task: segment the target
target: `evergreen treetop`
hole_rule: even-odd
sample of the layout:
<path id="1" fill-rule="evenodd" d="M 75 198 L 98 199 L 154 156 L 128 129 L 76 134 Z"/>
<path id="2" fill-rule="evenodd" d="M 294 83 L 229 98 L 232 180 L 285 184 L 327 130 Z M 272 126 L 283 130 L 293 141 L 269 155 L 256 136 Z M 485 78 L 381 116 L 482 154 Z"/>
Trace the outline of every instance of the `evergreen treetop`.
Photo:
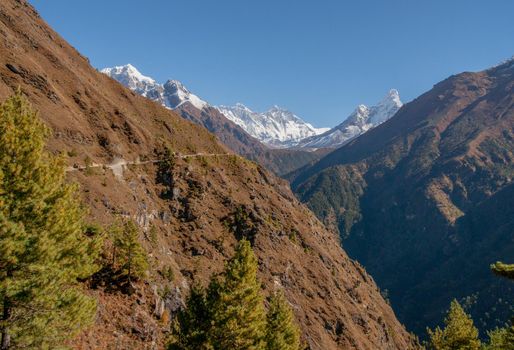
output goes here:
<path id="1" fill-rule="evenodd" d="M 227 262 L 224 272 L 218 276 L 211 279 L 208 289 L 204 291 L 200 288 L 194 287 L 187 301 L 186 308 L 179 313 L 173 328 L 173 338 L 169 350 L 227 350 L 265 350 L 266 314 L 264 308 L 264 300 L 261 294 L 261 285 L 257 277 L 257 260 L 248 240 L 242 239 L 236 247 L 234 256 Z"/>
<path id="2" fill-rule="evenodd" d="M 496 274 L 500 276 L 505 277 L 509 279 L 514 279 L 514 264 L 505 264 L 501 262 L 495 262 L 497 263 L 491 265 L 491 270 Z"/>
<path id="3" fill-rule="evenodd" d="M 488 332 L 489 339 L 489 343 L 484 345 L 483 350 L 514 350 L 514 329 L 512 325 L 511 327 L 507 328 L 498 328 L 492 331 Z"/>
<path id="4" fill-rule="evenodd" d="M 457 301 L 456 299 L 451 302 L 450 308 L 444 322 L 446 327 L 443 330 L 438 327 L 433 331 L 429 329 L 428 332 L 430 338 L 429 349 L 440 350 L 479 350 L 481 347 L 481 343 L 478 337 L 478 329 L 474 326 L 473 321 L 465 312 Z"/>
<path id="5" fill-rule="evenodd" d="M 511 327 L 498 328 L 488 333 L 489 337 L 489 343 L 484 346 L 484 350 L 514 350 L 514 325 L 509 326 Z M 501 262 L 497 262 L 491 265 L 491 270 L 499 276 L 514 280 L 514 265 L 510 264 L 505 264 Z M 510 321 L 514 324 L 514 319 Z"/>
<path id="6" fill-rule="evenodd" d="M 248 240 L 243 239 L 237 244 L 234 256 L 227 263 L 222 278 L 213 279 L 207 291 L 207 298 L 212 314 L 212 326 L 209 337 L 215 349 L 254 350 L 264 349 L 265 322 L 266 316 L 263 304 L 263 298 L 260 291 L 261 285 L 257 277 L 257 260 Z"/>
<path id="7" fill-rule="evenodd" d="M 147 256 L 146 252 L 139 242 L 139 229 L 133 220 L 127 220 L 123 223 L 122 230 L 117 231 L 115 236 L 114 245 L 117 249 L 122 272 L 127 275 L 129 281 L 133 278 L 137 279 L 143 277 L 148 268 Z"/>

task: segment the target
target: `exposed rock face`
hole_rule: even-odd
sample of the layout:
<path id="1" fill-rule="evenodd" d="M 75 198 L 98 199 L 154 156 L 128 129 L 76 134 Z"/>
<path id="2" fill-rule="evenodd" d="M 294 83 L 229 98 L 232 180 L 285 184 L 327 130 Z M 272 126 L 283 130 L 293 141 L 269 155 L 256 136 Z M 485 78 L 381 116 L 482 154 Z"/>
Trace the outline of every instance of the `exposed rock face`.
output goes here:
<path id="1" fill-rule="evenodd" d="M 86 171 L 69 171 L 70 179 L 80 182 L 85 202 L 90 206 L 92 219 L 107 224 L 116 214 L 135 218 L 142 226 L 141 241 L 148 253 L 151 267 L 147 278 L 136 286 L 136 292 L 131 296 L 124 295 L 100 279 L 89 284 L 89 291 L 99 299 L 97 323 L 69 343 L 75 349 L 137 348 L 162 349 L 170 321 L 194 281 L 205 283 L 212 274 L 221 270 L 236 241 L 236 234 L 227 228 L 226 222 L 241 205 L 251 213 L 256 230 L 254 247 L 259 260 L 260 277 L 268 295 L 274 288 L 282 288 L 292 305 L 310 349 L 408 349 L 412 340 L 363 268 L 348 258 L 335 239 L 307 208 L 296 201 L 287 184 L 253 163 L 229 153 L 207 130 L 191 123 L 169 110 L 129 90 L 91 67 L 83 57 L 45 24 L 31 6 L 24 1 L 6 0 L 0 3 L 0 99 L 6 99 L 19 85 L 54 132 L 50 145 L 51 150 L 68 152 L 70 164 L 83 165 L 87 159 L 97 164 L 120 164 L 114 159 L 122 159 L 134 163 L 122 166 L 116 177 L 110 167 L 96 167 Z M 143 161 L 156 158 L 163 141 L 180 154 L 205 154 L 205 156 L 177 157 L 175 165 L 164 175 L 158 164 Z"/>
<path id="2" fill-rule="evenodd" d="M 513 232 L 503 229 L 512 225 L 507 213 L 495 218 L 483 218 L 485 209 L 494 216 L 493 207 L 499 207 L 500 199 L 507 209 L 513 206 L 504 194 L 511 187 L 514 171 L 514 60 L 485 71 L 476 73 L 464 73 L 448 78 L 412 102 L 405 105 L 393 118 L 325 157 L 313 166 L 296 175 L 294 187 L 300 199 L 306 203 L 328 224 L 338 228 L 344 240 L 343 245 L 350 255 L 365 265 L 381 287 L 388 290 L 393 305 L 407 326 L 421 334 L 426 326 L 442 320 L 442 311 L 448 307 L 451 298 L 479 297 L 471 310 L 482 329 L 496 327 L 495 321 L 504 322 L 510 317 L 505 307 L 499 307 L 498 300 L 502 303 L 513 295 L 504 283 L 489 272 L 489 263 L 502 259 L 510 261 L 514 255 L 512 244 Z"/>

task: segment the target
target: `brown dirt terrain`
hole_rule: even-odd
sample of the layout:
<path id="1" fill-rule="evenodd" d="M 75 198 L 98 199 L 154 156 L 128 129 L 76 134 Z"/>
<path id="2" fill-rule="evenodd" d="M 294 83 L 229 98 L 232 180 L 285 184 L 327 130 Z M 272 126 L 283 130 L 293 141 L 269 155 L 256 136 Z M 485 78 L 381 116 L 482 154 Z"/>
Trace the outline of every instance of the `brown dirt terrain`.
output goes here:
<path id="1" fill-rule="evenodd" d="M 163 349 L 171 318 L 182 305 L 192 282 L 206 283 L 211 274 L 221 270 L 237 238 L 231 223 L 237 210 L 242 208 L 248 217 L 248 235 L 254 236 L 254 245 L 266 294 L 276 288 L 282 288 L 293 307 L 310 349 L 409 349 L 412 340 L 381 295 L 374 282 L 362 267 L 349 259 L 333 236 L 307 208 L 296 201 L 287 184 L 253 163 L 234 155 L 177 158 L 169 173 L 163 174 L 157 163 L 122 165 L 122 175 L 116 178 L 109 167 L 98 167 L 69 172 L 69 179 L 80 183 L 85 203 L 90 207 L 92 220 L 108 225 L 116 215 L 133 217 L 142 228 L 141 241 L 148 253 L 151 267 L 146 278 L 139 283 L 135 294 L 127 296 L 99 277 L 88 284 L 89 292 L 99 298 L 97 322 L 70 343 L 74 349 Z M 183 154 L 224 154 L 228 152 L 212 134 L 154 103 L 133 93 L 91 67 L 86 59 L 47 26 L 26 1 L 5 0 L 0 3 L 0 101 L 20 87 L 54 132 L 49 146 L 52 151 L 69 153 L 69 165 L 110 164 L 120 159 L 130 162 L 154 158 L 163 143 L 169 144 L 174 151 Z"/>

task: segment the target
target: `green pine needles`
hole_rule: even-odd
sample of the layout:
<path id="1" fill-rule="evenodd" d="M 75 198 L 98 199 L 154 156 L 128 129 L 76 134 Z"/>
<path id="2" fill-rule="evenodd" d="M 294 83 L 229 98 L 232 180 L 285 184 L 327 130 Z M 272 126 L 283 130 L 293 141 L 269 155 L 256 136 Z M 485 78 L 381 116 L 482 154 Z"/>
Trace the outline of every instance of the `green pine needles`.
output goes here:
<path id="1" fill-rule="evenodd" d="M 220 350 L 224 349 L 243 350 L 296 350 L 300 349 L 300 333 L 292 312 L 285 298 L 281 293 L 272 297 L 269 310 L 267 314 L 264 308 L 264 299 L 260 293 L 261 285 L 257 277 L 257 261 L 250 244 L 246 239 L 242 239 L 238 244 L 233 258 L 229 260 L 222 275 L 212 279 L 206 291 L 198 287 L 194 287 L 187 301 L 186 307 L 177 317 L 173 331 L 173 339 L 169 347 L 170 350 Z"/>
<path id="2" fill-rule="evenodd" d="M 122 221 L 118 220 L 109 229 L 113 247 L 112 258 L 112 263 L 113 267 L 119 269 L 126 277 L 127 275 L 129 286 L 132 281 L 143 277 L 148 269 L 148 264 L 146 252 L 139 242 L 139 230 L 136 224 L 131 220 Z"/>
<path id="3" fill-rule="evenodd" d="M 481 343 L 478 337 L 478 329 L 474 326 L 473 321 L 470 316 L 466 314 L 457 300 L 452 300 L 447 316 L 445 319 L 445 328 L 441 330 L 438 326 L 434 331 L 428 330 L 428 332 L 430 339 L 430 349 L 439 350 L 479 350 L 481 347 Z"/>
<path id="4" fill-rule="evenodd" d="M 222 278 L 217 278 L 212 280 L 208 289 L 207 297 L 212 314 L 212 326 L 209 337 L 214 349 L 238 349 L 253 350 L 262 349 L 263 340 L 264 338 L 266 313 L 263 304 L 263 298 L 260 292 L 261 284 L 257 277 L 257 261 L 249 242 L 245 239 L 237 246 L 234 257 L 228 262 Z"/>
<path id="5" fill-rule="evenodd" d="M 496 275 L 510 279 L 514 279 L 514 264 L 505 264 L 501 262 L 495 262 L 497 263 L 491 265 L 490 267 L 491 269 Z"/>
<path id="6" fill-rule="evenodd" d="M 43 123 L 22 94 L 19 92 L 0 105 L 0 327 L 0 349 L 57 349 L 67 339 L 93 320 L 96 309 L 96 301 L 84 294 L 77 280 L 91 275 L 98 268 L 95 264 L 99 246 L 93 237 L 85 235 L 84 211 L 78 199 L 77 186 L 65 183 L 65 164 L 63 159 L 46 151 L 45 147 L 50 131 Z"/>

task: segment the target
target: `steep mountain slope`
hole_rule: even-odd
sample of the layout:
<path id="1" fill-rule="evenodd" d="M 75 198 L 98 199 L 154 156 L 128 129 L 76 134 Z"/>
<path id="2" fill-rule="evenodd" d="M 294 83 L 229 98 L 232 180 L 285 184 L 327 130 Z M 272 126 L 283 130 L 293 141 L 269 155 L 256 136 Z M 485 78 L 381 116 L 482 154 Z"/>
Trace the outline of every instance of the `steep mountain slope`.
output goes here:
<path id="1" fill-rule="evenodd" d="M 217 106 L 216 108 L 229 119 L 236 123 L 251 135 L 268 145 L 275 147 L 284 148 L 296 146 L 302 140 L 308 137 L 320 134 L 328 130 L 327 128 L 314 128 L 311 124 L 307 123 L 291 112 L 282 108 L 275 106 L 263 113 L 254 112 L 243 104 L 239 103 L 234 106 Z"/>
<path id="2" fill-rule="evenodd" d="M 240 126 L 229 119 L 218 110 L 187 90 L 181 83 L 175 80 L 169 80 L 164 84 L 157 83 L 151 78 L 144 76 L 133 65 L 128 65 L 102 69 L 101 72 L 111 77 L 135 92 L 156 102 L 170 109 L 174 109 L 184 118 L 202 126 L 216 135 L 221 142 L 234 152 L 259 163 L 279 175 L 286 174 L 318 159 L 328 151 L 322 149 L 318 152 L 311 152 L 300 150 L 283 150 L 271 149 L 249 134 Z"/>
<path id="3" fill-rule="evenodd" d="M 97 322 L 76 339 L 70 340 L 70 345 L 77 349 L 162 349 L 171 318 L 181 306 L 193 281 L 204 283 L 212 273 L 221 270 L 240 232 L 233 232 L 230 224 L 236 210 L 244 210 L 247 214 L 255 249 L 259 262 L 260 275 L 267 294 L 275 288 L 282 288 L 291 303 L 310 349 L 406 349 L 412 341 L 381 296 L 373 281 L 360 266 L 349 259 L 333 237 L 309 211 L 295 200 L 286 184 L 258 166 L 228 152 L 212 134 L 153 102 L 134 93 L 90 66 L 89 62 L 47 26 L 29 4 L 20 0 L 5 0 L 0 3 L 0 100 L 4 99 L 20 87 L 40 112 L 42 119 L 54 130 L 50 150 L 69 153 L 69 164 L 86 165 L 85 171 L 76 167 L 69 170 L 70 179 L 80 183 L 85 201 L 91 210 L 91 220 L 107 224 L 117 215 L 135 218 L 142 231 L 140 239 L 150 258 L 150 271 L 132 296 L 125 295 L 99 276 L 84 285 L 99 301 Z M 137 161 L 157 159 L 164 143 L 183 156 L 176 156 L 172 167 L 164 170 L 157 163 Z"/>
<path id="4" fill-rule="evenodd" d="M 293 185 L 300 199 L 305 202 L 328 224 L 338 228 L 345 240 L 343 245 L 350 255 L 362 262 L 375 277 L 382 288 L 388 289 L 393 306 L 397 308 L 400 317 L 410 328 L 422 333 L 426 325 L 441 319 L 441 312 L 449 303 L 451 297 L 463 298 L 479 292 L 479 297 L 473 308 L 477 319 L 489 311 L 490 323 L 506 321 L 499 307 L 489 308 L 499 300 L 512 300 L 512 294 L 488 291 L 483 286 L 501 283 L 487 271 L 489 264 L 497 259 L 514 257 L 511 245 L 504 245 L 500 251 L 496 242 L 513 241 L 512 231 L 502 229 L 510 224 L 508 215 L 502 215 L 500 220 L 478 221 L 481 208 L 504 191 L 512 182 L 514 167 L 514 60 L 501 65 L 479 73 L 463 73 L 449 78 L 435 85 L 433 89 L 401 108 L 393 118 L 330 154 L 297 176 Z M 467 278 L 471 279 L 465 283 L 455 283 Z M 511 206 L 510 201 L 505 201 L 502 205 Z M 483 224 L 485 230 L 477 231 Z"/>
<path id="5" fill-rule="evenodd" d="M 393 117 L 396 112 L 401 108 L 402 104 L 398 91 L 392 88 L 380 103 L 374 106 L 370 107 L 363 105 L 359 105 L 352 114 L 337 126 L 321 134 L 303 139 L 296 146 L 300 148 L 320 148 L 324 147 L 331 148 L 336 148 L 341 146 L 362 134 Z"/>

